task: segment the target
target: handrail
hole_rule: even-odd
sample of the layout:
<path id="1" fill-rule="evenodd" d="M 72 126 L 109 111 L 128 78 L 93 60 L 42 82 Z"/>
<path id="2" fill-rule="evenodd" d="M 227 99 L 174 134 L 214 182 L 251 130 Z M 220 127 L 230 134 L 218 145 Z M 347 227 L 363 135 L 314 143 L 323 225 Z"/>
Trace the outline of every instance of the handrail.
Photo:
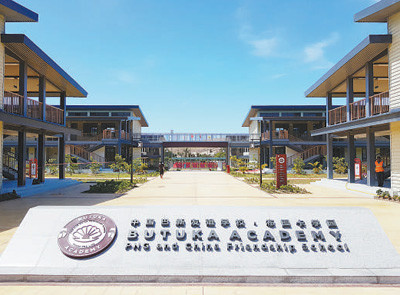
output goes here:
<path id="1" fill-rule="evenodd" d="M 389 92 L 387 91 L 369 97 L 369 104 L 372 116 L 389 112 L 390 108 L 390 101 Z M 350 120 L 356 120 L 364 118 L 368 115 L 366 111 L 367 101 L 366 97 L 350 104 Z M 341 123 L 347 122 L 347 113 L 346 115 L 347 108 L 346 106 L 342 106 L 329 111 L 329 125 L 335 125 Z"/>
<path id="2" fill-rule="evenodd" d="M 326 145 L 318 145 L 313 147 L 312 147 L 303 151 L 287 157 L 287 165 L 289 166 L 293 165 L 295 159 L 300 158 L 303 160 L 307 160 L 306 159 L 316 155 L 326 155 L 327 151 L 327 149 Z"/>
<path id="3" fill-rule="evenodd" d="M 329 111 L 329 124 L 332 125 L 333 125 L 346 122 L 347 121 L 347 117 L 346 111 L 347 113 L 347 108 L 346 106 L 342 106 L 337 108 L 336 108 Z"/>
<path id="4" fill-rule="evenodd" d="M 24 116 L 24 97 L 16 93 L 4 91 L 3 102 L 3 110 L 8 113 Z M 30 98 L 26 98 L 26 112 L 27 110 L 26 116 L 30 118 L 42 120 L 43 118 L 43 103 L 36 100 Z M 46 105 L 46 121 L 62 125 L 64 122 L 64 112 L 63 110 L 50 105 Z"/>
<path id="5" fill-rule="evenodd" d="M 88 161 L 94 161 L 102 163 L 105 162 L 105 158 L 92 152 L 87 151 L 86 149 L 80 146 L 72 145 L 66 145 L 67 149 L 69 149 L 69 154 L 72 154 L 84 159 Z"/>

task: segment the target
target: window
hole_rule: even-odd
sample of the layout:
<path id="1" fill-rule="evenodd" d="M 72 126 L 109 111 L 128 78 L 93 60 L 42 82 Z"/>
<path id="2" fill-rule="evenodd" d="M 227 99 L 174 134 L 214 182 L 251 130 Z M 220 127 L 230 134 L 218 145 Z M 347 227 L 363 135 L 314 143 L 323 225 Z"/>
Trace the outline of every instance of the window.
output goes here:
<path id="1" fill-rule="evenodd" d="M 69 111 L 67 114 L 69 115 L 67 116 L 73 116 L 82 117 L 87 116 L 87 112 L 73 112 Z"/>
<path id="2" fill-rule="evenodd" d="M 129 112 L 113 112 L 112 111 L 111 116 L 118 117 L 126 117 L 131 116 L 131 113 Z"/>
<path id="3" fill-rule="evenodd" d="M 278 117 L 280 116 L 279 112 L 272 112 L 270 113 L 264 112 L 259 114 L 261 115 L 259 116 L 264 117 Z"/>
<path id="4" fill-rule="evenodd" d="M 304 113 L 304 117 L 322 117 L 323 115 L 323 113 L 319 113 L 311 112 L 310 113 L 306 112 Z"/>
<path id="5" fill-rule="evenodd" d="M 90 112 L 90 116 L 94 116 L 98 117 L 100 116 L 104 116 L 108 117 L 109 116 L 109 112 Z"/>
<path id="6" fill-rule="evenodd" d="M 282 117 L 300 117 L 301 115 L 301 113 L 297 112 L 298 113 L 294 112 L 288 112 L 286 113 L 282 113 Z"/>

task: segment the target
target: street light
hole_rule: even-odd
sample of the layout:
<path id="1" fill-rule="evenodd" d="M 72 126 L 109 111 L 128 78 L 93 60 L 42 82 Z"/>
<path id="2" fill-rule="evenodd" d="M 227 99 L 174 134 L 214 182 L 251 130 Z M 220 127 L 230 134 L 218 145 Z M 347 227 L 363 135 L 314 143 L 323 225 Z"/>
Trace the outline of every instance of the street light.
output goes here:
<path id="1" fill-rule="evenodd" d="M 260 180 L 260 189 L 262 186 L 262 164 L 261 160 L 262 154 L 262 127 L 263 117 L 254 117 L 249 119 L 252 121 L 255 121 L 260 122 L 260 126 L 259 141 L 259 162 Z M 251 138 L 252 142 L 251 145 L 253 149 L 255 146 L 253 139 L 255 142 L 255 139 Z"/>

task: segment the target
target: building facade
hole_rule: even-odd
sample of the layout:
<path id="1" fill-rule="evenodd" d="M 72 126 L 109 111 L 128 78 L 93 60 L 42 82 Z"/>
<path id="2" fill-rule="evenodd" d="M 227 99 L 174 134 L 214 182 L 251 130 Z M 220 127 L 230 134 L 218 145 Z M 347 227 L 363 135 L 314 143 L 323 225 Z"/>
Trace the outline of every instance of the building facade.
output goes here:
<path id="1" fill-rule="evenodd" d="M 114 161 L 116 154 L 122 155 L 125 159 L 138 158 L 142 157 L 142 147 L 140 147 L 142 128 L 149 126 L 139 106 L 137 105 L 71 105 L 67 107 L 67 114 L 66 118 L 68 127 L 80 131 L 81 135 L 71 135 L 67 140 L 67 149 L 71 155 L 79 157 L 81 161 L 90 161 L 92 159 L 98 162 L 108 163 Z"/>
<path id="2" fill-rule="evenodd" d="M 382 152 L 377 149 L 377 140 L 383 138 L 390 141 L 390 150 L 387 154 L 387 175 L 391 174 L 391 188 L 395 191 L 400 191 L 400 71 L 398 65 L 400 58 L 400 1 L 383 0 L 356 14 L 353 19 L 357 22 L 383 22 L 388 24 L 388 33 L 383 35 L 369 35 L 354 48 L 313 85 L 305 93 L 306 97 L 326 97 L 326 126 L 311 133 L 316 136 L 326 135 L 327 139 L 328 178 L 333 178 L 332 155 L 333 146 L 336 140 L 342 140 L 346 141 L 347 159 L 349 165 L 348 182 L 355 182 L 354 160 L 356 156 L 355 151 L 355 139 L 362 138 L 366 141 L 367 184 L 373 187 L 376 183 L 375 174 L 375 157 Z M 345 99 L 345 105 L 333 107 L 333 101 L 338 98 Z"/>
<path id="3" fill-rule="evenodd" d="M 45 182 L 45 139 L 52 139 L 57 147 L 57 163 L 59 170 L 59 178 L 63 179 L 65 175 L 65 142 L 67 137 L 81 133 L 66 126 L 66 105 L 67 97 L 86 97 L 87 93 L 82 87 L 28 37 L 22 34 L 5 34 L 5 22 L 38 22 L 38 14 L 10 0 L 2 0 L 0 4 L 0 29 L 1 33 L 0 52 L 0 91 L 1 95 L 0 104 L 0 161 L 1 169 L 0 186 L 3 182 L 3 177 L 17 179 L 18 186 L 24 186 L 26 182 L 26 163 L 28 151 L 27 141 L 35 140 L 37 150 L 38 178 L 40 182 Z M 17 144 L 13 152 L 9 148 L 4 149 L 4 141 L 13 138 Z M 59 99 L 59 106 L 55 107 L 47 103 L 47 98 Z"/>

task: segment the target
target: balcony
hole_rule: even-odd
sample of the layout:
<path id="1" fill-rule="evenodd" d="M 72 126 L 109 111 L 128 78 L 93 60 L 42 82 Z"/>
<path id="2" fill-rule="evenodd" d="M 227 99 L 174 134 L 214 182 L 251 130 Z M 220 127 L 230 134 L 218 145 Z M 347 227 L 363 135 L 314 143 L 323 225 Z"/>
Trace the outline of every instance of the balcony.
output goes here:
<path id="1" fill-rule="evenodd" d="M 389 92 L 383 92 L 376 95 L 369 97 L 370 104 L 371 116 L 387 113 L 389 112 L 389 107 L 390 103 Z M 350 104 L 350 120 L 352 121 L 361 119 L 367 117 L 366 109 L 367 103 L 367 99 L 362 99 L 358 101 Z M 329 111 L 329 125 L 334 125 L 343 123 L 347 122 L 347 106 L 342 106 Z"/>
<path id="2" fill-rule="evenodd" d="M 8 113 L 24 116 L 24 97 L 18 94 L 11 92 L 5 91 L 3 99 L 3 110 Z M 43 104 L 37 101 L 30 98 L 26 98 L 27 110 L 26 117 L 39 120 L 43 120 Z M 64 123 L 64 112 L 63 110 L 50 105 L 45 105 L 46 114 L 45 118 L 47 122 L 49 122 L 61 125 L 65 124 Z"/>

